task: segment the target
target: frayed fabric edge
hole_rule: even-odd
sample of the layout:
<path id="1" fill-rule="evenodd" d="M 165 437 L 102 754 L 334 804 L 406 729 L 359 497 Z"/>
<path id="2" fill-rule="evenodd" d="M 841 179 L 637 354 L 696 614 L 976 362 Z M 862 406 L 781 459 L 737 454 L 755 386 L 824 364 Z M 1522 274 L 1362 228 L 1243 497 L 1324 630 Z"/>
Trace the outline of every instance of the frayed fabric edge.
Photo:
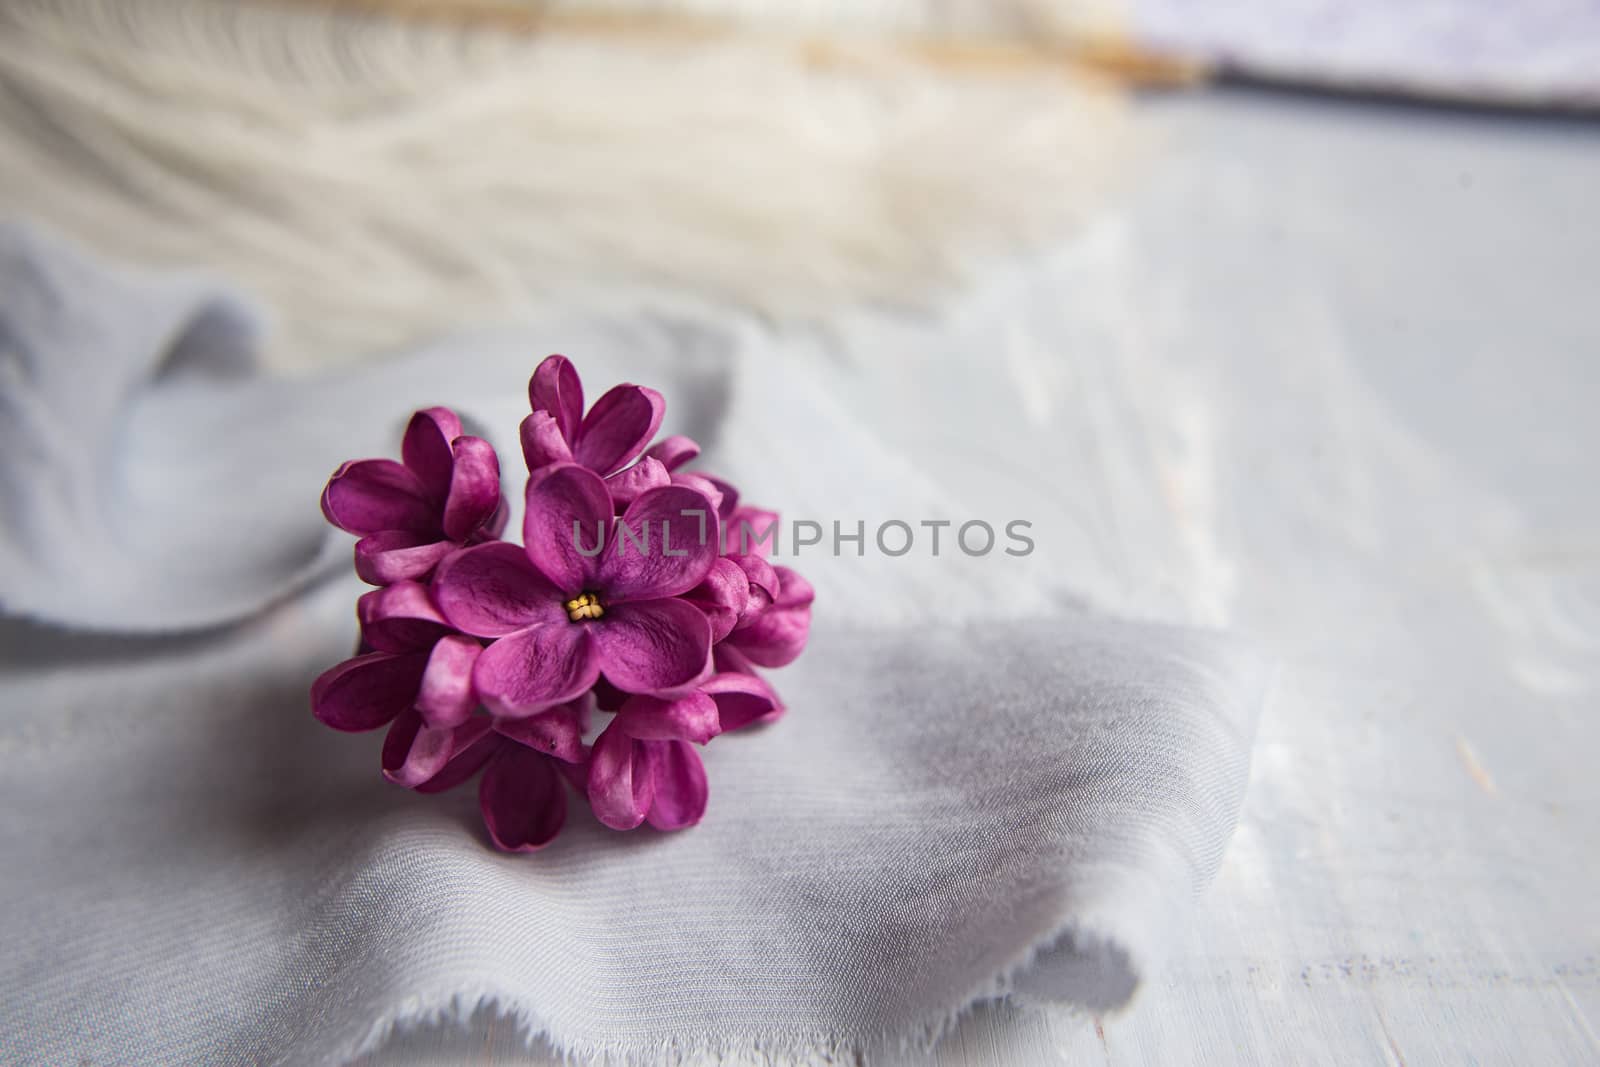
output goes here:
<path id="1" fill-rule="evenodd" d="M 930 1052 L 979 1007 L 1007 1000 L 1026 1010 L 1060 1009 L 1084 1016 L 1123 1009 L 1143 984 L 1142 971 L 1119 941 L 1085 928 L 1081 921 L 1073 919 L 1032 944 L 1013 961 L 948 1008 L 901 1028 L 879 1031 L 758 1031 L 741 1035 L 710 1033 L 694 1037 L 676 1035 L 640 1041 L 563 1038 L 538 1013 L 504 990 L 486 986 L 410 995 L 391 1005 L 357 1038 L 328 1059 L 330 1063 L 344 1064 L 379 1051 L 398 1035 L 429 1026 L 454 1025 L 465 1030 L 475 1015 L 485 1011 L 512 1023 L 526 1048 L 544 1040 L 561 1063 L 599 1067 L 683 1067 L 734 1057 L 739 1063 L 816 1064 L 828 1067 L 865 1067 L 873 1050 Z M 1094 966 L 1116 968 L 1125 980 L 1116 984 L 1122 995 L 1092 1004 L 1069 997 L 1057 998 L 1022 992 L 1016 985 L 1045 957 L 1060 949 Z"/>
<path id="2" fill-rule="evenodd" d="M 501 990 L 457 991 L 429 1004 L 430 997 L 413 994 L 384 1012 L 357 1042 L 330 1058 L 329 1063 L 343 1064 L 380 1051 L 396 1036 L 422 1027 L 452 1024 L 466 1030 L 474 1016 L 486 1010 L 513 1024 L 524 1046 L 530 1048 L 538 1041 L 545 1041 L 561 1063 L 590 1067 L 681 1067 L 736 1056 L 741 1063 L 816 1064 L 825 1067 L 866 1067 L 870 1041 L 844 1032 L 770 1032 L 745 1035 L 710 1034 L 693 1038 L 675 1036 L 645 1041 L 562 1039 L 538 1014 Z"/>

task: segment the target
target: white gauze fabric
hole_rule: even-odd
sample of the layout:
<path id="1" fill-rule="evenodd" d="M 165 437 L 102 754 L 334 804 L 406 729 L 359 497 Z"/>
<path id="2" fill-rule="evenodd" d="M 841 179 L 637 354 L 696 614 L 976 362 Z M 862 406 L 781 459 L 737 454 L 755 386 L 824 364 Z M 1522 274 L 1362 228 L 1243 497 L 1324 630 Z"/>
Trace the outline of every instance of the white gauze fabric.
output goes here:
<path id="1" fill-rule="evenodd" d="M 340 1062 L 378 1044 L 393 1027 L 494 1006 L 565 1051 L 628 1063 L 728 1052 L 850 1059 L 876 1042 L 931 1039 L 974 1002 L 1000 997 L 1110 1011 L 1129 1002 L 1215 872 L 1241 803 L 1265 670 L 1222 634 L 1100 617 L 1073 599 L 1095 580 L 1074 570 L 1070 491 L 1095 457 L 1024 411 L 972 360 L 963 332 L 881 332 L 875 361 L 860 365 L 829 340 L 771 335 L 740 321 L 649 311 L 459 339 L 328 380 L 279 382 L 249 373 L 250 316 L 244 305 L 197 281 L 130 278 L 23 230 L 0 234 L 0 553 L 3 623 L 0 923 L 0 1058 L 10 1062 Z M 679 834 L 611 833 L 576 805 L 560 840 L 536 856 L 497 854 L 480 829 L 472 790 L 418 797 L 380 780 L 377 735 L 336 735 L 310 719 L 307 686 L 354 644 L 354 578 L 310 581 L 347 561 L 350 539 L 324 528 L 315 500 L 339 459 L 393 451 L 404 415 L 422 403 L 451 403 L 501 448 L 506 485 L 517 495 L 515 431 L 528 372 L 549 349 L 573 356 L 594 391 L 624 377 L 663 389 L 669 430 L 706 443 L 705 464 L 789 516 L 866 528 L 865 554 L 779 551 L 818 587 L 811 649 L 773 679 L 791 710 L 780 723 L 707 746 L 711 804 L 703 824 Z M 872 542 L 884 519 L 1029 520 L 1034 552 L 968 557 L 952 544 L 885 557 Z M 933 425 L 945 443 L 914 444 Z"/>

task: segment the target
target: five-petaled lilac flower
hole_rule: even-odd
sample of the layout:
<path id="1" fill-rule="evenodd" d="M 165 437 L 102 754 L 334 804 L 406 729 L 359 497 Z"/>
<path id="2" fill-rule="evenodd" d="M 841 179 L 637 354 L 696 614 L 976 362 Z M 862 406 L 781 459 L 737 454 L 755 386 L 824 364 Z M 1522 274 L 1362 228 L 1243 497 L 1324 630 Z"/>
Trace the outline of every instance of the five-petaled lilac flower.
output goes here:
<path id="1" fill-rule="evenodd" d="M 693 683 L 709 670 L 712 631 L 704 613 L 680 596 L 699 584 L 718 557 L 710 500 L 685 486 L 656 487 L 637 497 L 618 518 L 604 480 L 578 464 L 562 464 L 529 479 L 524 524 L 524 547 L 495 542 L 465 549 L 440 564 L 433 589 L 443 615 L 460 631 L 494 640 L 479 657 L 472 676 L 478 695 L 499 716 L 526 715 L 573 699 L 593 688 L 601 676 L 623 692 L 654 694 L 676 690 Z"/>
<path id="2" fill-rule="evenodd" d="M 441 559 L 463 544 L 497 538 L 506 518 L 500 493 L 498 459 L 492 447 L 481 438 L 462 434 L 459 418 L 447 408 L 435 407 L 416 412 L 408 424 L 402 444 L 402 463 L 383 458 L 345 462 L 331 477 L 322 495 L 322 509 L 329 522 L 360 537 L 355 550 L 355 569 L 363 580 L 376 585 L 426 577 Z"/>
<path id="3" fill-rule="evenodd" d="M 529 472 L 536 473 L 552 465 L 574 462 L 605 478 L 616 475 L 641 455 L 660 426 L 665 408 L 662 396 L 653 389 L 626 383 L 611 388 L 584 414 L 582 382 L 571 362 L 561 355 L 551 355 L 541 362 L 529 382 L 529 399 L 533 410 L 520 427 L 521 441 Z"/>

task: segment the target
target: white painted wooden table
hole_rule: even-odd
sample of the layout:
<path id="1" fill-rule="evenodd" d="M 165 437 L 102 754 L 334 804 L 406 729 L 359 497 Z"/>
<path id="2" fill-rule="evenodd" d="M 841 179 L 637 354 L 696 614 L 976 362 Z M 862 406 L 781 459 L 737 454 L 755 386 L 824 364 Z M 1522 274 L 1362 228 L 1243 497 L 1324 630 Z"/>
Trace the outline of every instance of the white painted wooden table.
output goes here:
<path id="1" fill-rule="evenodd" d="M 1147 170 L 1101 223 L 1034 273 L 993 352 L 974 354 L 1048 400 L 1063 429 L 1105 457 L 1101 485 L 1056 487 L 1082 498 L 1088 593 L 1125 612 L 1224 624 L 1252 635 L 1281 658 L 1284 669 L 1261 726 L 1246 814 L 1219 877 L 1162 975 L 1123 1016 L 1099 1020 L 1031 1015 L 1004 1006 L 978 1011 L 935 1051 L 940 1064 L 1143 1063 L 1600 1063 L 1600 501 L 1600 125 L 1222 93 L 1142 103 L 1140 121 L 1155 140 Z M 404 1036 L 372 1062 L 539 1062 L 508 1025 L 481 1016 L 470 1032 L 443 1029 Z M 919 1054 L 884 1051 L 882 1064 L 921 1062 Z"/>

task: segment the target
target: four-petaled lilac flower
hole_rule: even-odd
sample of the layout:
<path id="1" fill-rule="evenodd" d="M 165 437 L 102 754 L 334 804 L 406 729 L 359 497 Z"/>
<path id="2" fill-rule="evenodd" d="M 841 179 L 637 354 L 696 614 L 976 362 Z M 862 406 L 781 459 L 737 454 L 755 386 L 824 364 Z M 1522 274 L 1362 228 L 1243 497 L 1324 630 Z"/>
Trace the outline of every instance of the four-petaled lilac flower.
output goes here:
<path id="1" fill-rule="evenodd" d="M 774 695 L 762 680 L 745 674 L 726 673 L 710 676 L 692 691 L 673 698 L 634 696 L 627 699 L 595 743 L 588 772 L 587 794 L 596 817 L 612 829 L 629 830 L 645 822 L 660 830 L 679 830 L 698 823 L 706 807 L 708 788 L 703 764 L 691 744 L 705 744 L 716 736 L 767 718 L 778 709 Z"/>
<path id="2" fill-rule="evenodd" d="M 447 760 L 431 777 L 413 786 L 420 793 L 435 793 L 460 785 L 482 770 L 479 786 L 480 812 L 494 845 L 505 851 L 535 851 L 552 842 L 563 826 L 567 815 L 567 792 L 564 781 L 582 790 L 587 769 L 588 750 L 581 740 L 590 718 L 587 697 L 526 717 L 509 720 L 479 716 L 469 721 L 477 727 L 469 743 L 456 747 Z M 406 743 L 396 740 L 398 724 L 385 741 L 385 765 L 391 760 L 390 746 Z"/>
<path id="3" fill-rule="evenodd" d="M 408 579 L 368 593 L 357 602 L 364 646 L 374 650 L 345 661 L 323 673 L 312 685 L 313 715 L 326 724 L 343 731 L 364 731 L 391 725 L 384 756 L 384 775 L 409 787 L 434 776 L 455 754 L 475 741 L 480 731 L 471 716 L 477 702 L 471 683 L 472 668 L 483 647 L 475 640 L 455 632 L 438 612 L 424 586 Z"/>
<path id="4" fill-rule="evenodd" d="M 496 538 L 506 519 L 499 484 L 499 463 L 493 448 L 481 438 L 462 434 L 459 418 L 447 408 L 435 407 L 416 412 L 407 427 L 402 444 L 402 463 L 387 459 L 350 460 L 338 468 L 322 493 L 322 510 L 330 523 L 361 538 L 355 549 L 355 569 L 363 580 L 376 585 L 426 577 L 439 561 L 462 544 Z"/>
<path id="5" fill-rule="evenodd" d="M 710 502 L 700 492 L 681 486 L 658 487 L 640 495 L 618 518 L 604 480 L 585 467 L 564 463 L 530 480 L 524 520 L 524 547 L 497 542 L 465 549 L 442 563 L 434 580 L 435 596 L 444 615 L 458 630 L 494 641 L 479 658 L 472 675 L 478 695 L 497 716 L 525 715 L 573 699 L 594 687 L 600 675 L 622 692 L 659 694 L 687 686 L 708 671 L 712 629 L 703 612 L 680 596 L 699 584 L 718 557 Z"/>
<path id="6" fill-rule="evenodd" d="M 653 389 L 625 383 L 610 389 L 584 414 L 582 383 L 574 366 L 563 356 L 553 354 L 540 363 L 529 383 L 529 399 L 533 411 L 521 424 L 520 435 L 527 466 L 532 474 L 552 465 L 574 462 L 605 478 L 614 475 L 638 458 L 658 430 L 665 412 L 663 397 Z"/>

